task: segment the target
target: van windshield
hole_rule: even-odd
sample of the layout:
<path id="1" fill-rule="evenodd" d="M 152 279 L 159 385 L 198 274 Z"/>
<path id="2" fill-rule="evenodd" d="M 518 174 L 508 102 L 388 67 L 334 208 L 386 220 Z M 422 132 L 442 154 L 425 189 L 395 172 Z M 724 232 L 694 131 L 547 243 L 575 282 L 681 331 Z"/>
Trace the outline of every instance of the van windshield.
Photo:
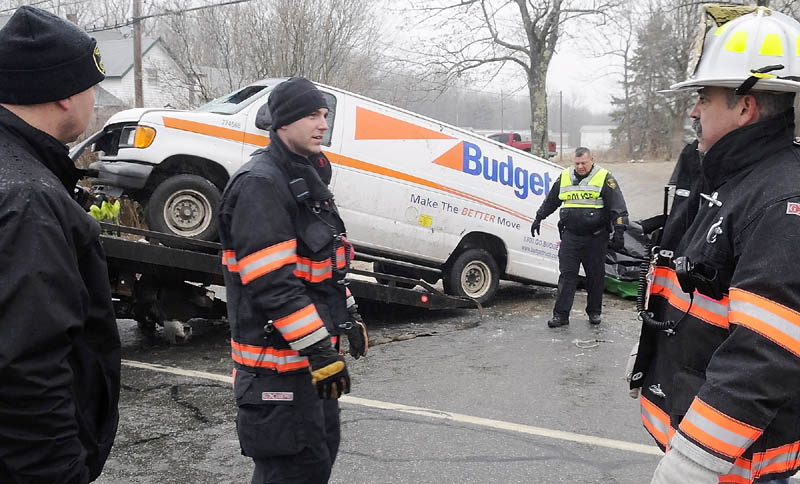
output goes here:
<path id="1" fill-rule="evenodd" d="M 260 97 L 265 92 L 264 90 L 272 86 L 260 85 L 251 85 L 225 95 L 195 109 L 198 112 L 208 112 L 220 114 L 233 114 L 238 112 Z"/>

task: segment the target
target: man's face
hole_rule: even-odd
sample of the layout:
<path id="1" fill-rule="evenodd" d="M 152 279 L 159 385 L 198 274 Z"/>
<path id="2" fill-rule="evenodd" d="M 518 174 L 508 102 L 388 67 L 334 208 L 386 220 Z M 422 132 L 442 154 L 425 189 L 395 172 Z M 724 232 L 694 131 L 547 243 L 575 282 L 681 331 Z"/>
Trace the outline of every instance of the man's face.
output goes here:
<path id="1" fill-rule="evenodd" d="M 68 98 L 67 109 L 66 114 L 60 128 L 60 141 L 67 143 L 74 141 L 86 130 L 91 120 L 94 113 L 94 104 L 95 100 L 94 89 L 94 85 L 86 90 Z"/>
<path id="2" fill-rule="evenodd" d="M 726 134 L 740 126 L 739 120 L 740 100 L 732 108 L 728 106 L 725 87 L 704 87 L 698 91 L 698 99 L 689 116 L 695 120 L 698 142 L 698 151 L 705 153 L 721 138 Z"/>
<path id="3" fill-rule="evenodd" d="M 584 176 L 590 172 L 593 166 L 593 157 L 589 153 L 585 153 L 579 157 L 574 157 L 574 163 L 575 171 L 579 176 Z"/>
<path id="4" fill-rule="evenodd" d="M 283 141 L 291 151 L 302 156 L 308 156 L 320 153 L 324 133 L 328 128 L 325 118 L 328 111 L 327 107 L 319 109 L 292 123 L 284 126 L 278 129 L 278 133 Z"/>

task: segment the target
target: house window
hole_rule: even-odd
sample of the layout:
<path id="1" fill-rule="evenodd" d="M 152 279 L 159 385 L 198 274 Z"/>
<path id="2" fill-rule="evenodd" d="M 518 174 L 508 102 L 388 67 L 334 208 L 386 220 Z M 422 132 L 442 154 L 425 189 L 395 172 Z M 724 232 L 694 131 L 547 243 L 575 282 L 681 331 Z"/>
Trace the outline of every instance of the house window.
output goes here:
<path id="1" fill-rule="evenodd" d="M 146 67 L 145 72 L 148 82 L 153 83 L 157 83 L 158 81 L 158 69 L 156 68 L 147 68 Z"/>

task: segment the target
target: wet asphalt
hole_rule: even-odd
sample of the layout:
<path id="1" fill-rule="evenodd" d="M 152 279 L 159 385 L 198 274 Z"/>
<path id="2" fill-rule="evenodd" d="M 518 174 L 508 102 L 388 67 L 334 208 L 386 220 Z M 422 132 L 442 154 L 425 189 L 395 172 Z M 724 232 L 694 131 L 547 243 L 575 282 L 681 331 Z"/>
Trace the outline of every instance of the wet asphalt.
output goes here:
<path id="1" fill-rule="evenodd" d="M 569 327 L 554 329 L 545 327 L 554 303 L 555 289 L 503 282 L 494 304 L 483 310 L 430 311 L 398 306 L 361 303 L 361 312 L 369 327 L 373 345 L 367 358 L 347 360 L 354 385 L 350 398 L 341 400 L 343 440 L 330 482 L 337 484 L 632 483 L 648 482 L 659 459 L 653 443 L 642 427 L 637 403 L 629 397 L 623 377 L 627 356 L 640 331 L 632 301 L 605 294 L 602 325 L 590 326 L 583 311 L 586 293 L 578 291 Z M 155 335 L 143 335 L 132 320 L 119 320 L 124 359 L 119 432 L 102 476 L 96 482 L 103 484 L 197 484 L 250 483 L 252 461 L 240 455 L 234 421 L 236 410 L 229 381 L 231 364 L 227 323 L 218 321 L 192 321 L 193 335 L 184 343 L 168 344 L 160 327 Z M 625 194 L 632 221 L 661 212 L 663 187 L 673 163 L 622 163 L 605 165 L 612 170 Z M 163 368 L 187 370 L 184 375 L 163 372 Z M 139 363 L 162 365 L 155 369 L 130 366 Z"/>
<path id="2" fill-rule="evenodd" d="M 546 328 L 555 295 L 554 289 L 504 282 L 495 304 L 483 310 L 430 311 L 396 306 L 362 304 L 362 312 L 369 325 L 374 345 L 365 359 L 347 359 L 353 381 L 352 400 L 342 400 L 342 446 L 332 476 L 331 483 L 647 483 L 658 460 L 650 439 L 641 427 L 637 403 L 628 397 L 623 375 L 628 352 L 638 334 L 633 302 L 606 293 L 602 325 L 591 327 L 582 311 L 586 294 L 579 290 L 568 328 Z M 124 364 L 120 407 L 121 422 L 116 442 L 99 484 L 139 483 L 248 483 L 253 468 L 249 459 L 240 455 L 234 421 L 236 410 L 229 382 L 195 375 L 177 375 Z M 230 376 L 229 335 L 225 322 L 193 321 L 193 336 L 181 344 L 168 344 L 160 330 L 153 336 L 142 335 L 133 321 L 120 320 L 124 359 L 216 375 L 222 380 Z M 609 446 L 590 442 L 590 436 L 614 440 Z M 392 404 L 426 409 L 412 412 Z M 624 443 L 645 444 L 630 451 Z M 578 436 L 561 436 L 556 431 L 572 432 Z"/>

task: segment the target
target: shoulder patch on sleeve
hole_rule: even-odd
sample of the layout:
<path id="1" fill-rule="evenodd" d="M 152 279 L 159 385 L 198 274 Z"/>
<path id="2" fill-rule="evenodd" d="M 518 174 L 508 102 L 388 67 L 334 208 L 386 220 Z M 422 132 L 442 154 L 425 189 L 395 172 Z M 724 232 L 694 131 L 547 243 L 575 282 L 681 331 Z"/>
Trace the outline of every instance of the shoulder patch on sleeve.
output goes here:
<path id="1" fill-rule="evenodd" d="M 608 186 L 612 189 L 616 189 L 617 185 L 614 178 L 610 176 L 608 176 L 606 182 Z"/>

